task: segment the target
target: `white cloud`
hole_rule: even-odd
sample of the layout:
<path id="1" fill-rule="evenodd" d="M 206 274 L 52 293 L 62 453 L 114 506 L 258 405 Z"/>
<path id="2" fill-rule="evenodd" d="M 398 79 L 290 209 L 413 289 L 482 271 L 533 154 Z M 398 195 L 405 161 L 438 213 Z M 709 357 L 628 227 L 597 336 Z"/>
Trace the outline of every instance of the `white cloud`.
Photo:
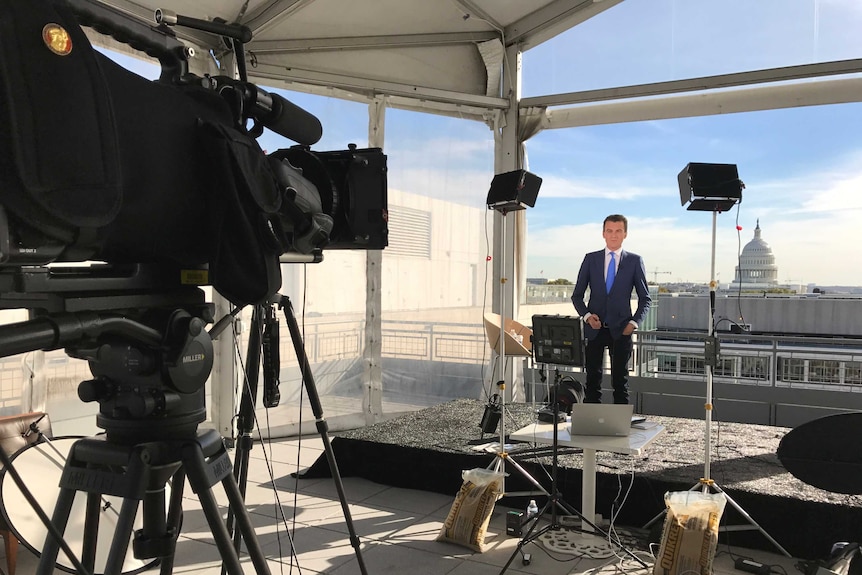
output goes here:
<path id="1" fill-rule="evenodd" d="M 389 186 L 421 195 L 463 204 L 482 205 L 486 202 L 491 180 L 488 171 L 476 169 L 455 170 L 457 169 L 444 170 L 434 166 L 429 166 L 424 168 L 401 168 L 390 171 Z"/>
<path id="2" fill-rule="evenodd" d="M 673 187 L 664 186 L 660 187 L 638 186 L 632 184 L 630 180 L 618 179 L 577 179 L 567 178 L 555 175 L 543 176 L 541 191 L 542 198 L 571 198 L 576 199 L 595 198 L 617 200 L 632 200 L 642 198 L 666 196 L 676 192 Z"/>
<path id="3" fill-rule="evenodd" d="M 779 269 L 779 282 L 812 283 L 823 285 L 862 285 L 862 268 L 854 263 L 858 259 L 855 248 L 860 242 L 862 211 L 862 176 L 851 169 L 855 156 L 848 156 L 846 160 L 823 172 L 792 180 L 769 182 L 760 187 L 771 192 L 754 201 L 745 200 L 739 205 L 740 231 L 736 230 L 737 209 L 716 216 L 715 278 L 725 284 L 733 279 L 740 250 L 753 239 L 756 220 L 760 221 L 762 237 L 772 249 Z M 629 217 L 629 233 L 623 247 L 644 256 L 650 281 L 692 281 L 706 284 L 710 280 L 712 253 L 712 213 L 681 211 L 678 215 L 656 218 Z M 528 249 L 529 275 L 537 275 L 540 269 L 548 279 L 563 277 L 574 281 L 584 253 L 602 248 L 603 244 L 599 224 L 591 224 L 530 231 Z"/>
<path id="4" fill-rule="evenodd" d="M 858 169 L 862 162 L 862 151 L 854 150 L 835 160 L 833 164 L 819 171 L 792 178 L 772 180 L 760 183 L 744 192 L 743 196 L 745 203 L 751 202 L 757 209 L 766 208 L 784 215 L 791 214 L 810 215 L 817 212 L 822 213 L 862 209 L 862 172 Z"/>
<path id="5" fill-rule="evenodd" d="M 650 281 L 656 276 L 661 282 L 681 280 L 708 282 L 710 270 L 711 233 L 705 234 L 695 218 L 688 222 L 683 217 L 643 218 L 629 217 L 629 232 L 624 244 L 625 249 L 637 253 L 643 257 Z M 541 262 L 539 269 L 545 271 L 544 276 L 550 279 L 565 278 L 574 282 L 585 253 L 604 248 L 604 241 L 601 234 L 601 222 L 558 228 L 529 233 L 528 261 L 538 256 Z M 538 266 L 529 265 L 530 271 Z"/>
<path id="6" fill-rule="evenodd" d="M 862 267 L 847 265 L 855 259 L 853 247 L 861 241 L 862 202 L 862 151 L 853 151 L 814 171 L 786 177 L 749 181 L 741 204 L 730 212 L 717 215 L 715 278 L 726 284 L 733 279 L 739 251 L 752 239 L 755 223 L 759 218 L 765 241 L 772 247 L 779 269 L 779 280 L 830 285 L 862 285 Z M 539 199 L 571 199 L 554 212 L 543 211 L 541 204 L 529 213 L 528 275 L 574 280 L 584 253 L 603 247 L 599 220 L 577 225 L 559 225 L 543 230 L 546 223 L 565 210 L 570 222 L 582 220 L 584 211 L 596 208 L 591 202 L 618 204 L 630 220 L 630 231 L 624 247 L 644 256 L 650 281 L 692 281 L 707 284 L 710 278 L 712 227 L 712 213 L 687 211 L 679 205 L 675 182 L 659 183 L 657 178 L 639 171 L 637 180 L 617 172 L 601 178 L 569 178 L 556 174 L 544 175 Z M 471 206 L 483 206 L 494 170 L 487 142 L 429 139 L 416 148 L 398 151 L 401 161 L 390 165 L 390 187 Z M 487 160 L 483 166 L 475 160 L 484 156 Z M 737 233 L 737 216 L 743 229 Z"/>

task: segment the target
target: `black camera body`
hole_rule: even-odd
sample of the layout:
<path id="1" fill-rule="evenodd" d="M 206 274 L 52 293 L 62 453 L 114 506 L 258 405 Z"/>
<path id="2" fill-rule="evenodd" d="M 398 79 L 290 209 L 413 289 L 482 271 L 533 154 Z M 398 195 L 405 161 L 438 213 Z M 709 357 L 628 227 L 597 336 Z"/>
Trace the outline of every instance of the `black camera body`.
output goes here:
<path id="1" fill-rule="evenodd" d="M 320 135 L 313 132 L 317 119 L 281 98 L 249 83 L 224 78 L 197 77 L 187 72 L 186 49 L 166 27 L 149 27 L 92 0 L 0 0 L 0 269 L 63 262 L 102 261 L 112 264 L 151 264 L 203 268 L 209 273 L 206 281 L 237 306 L 266 300 L 280 288 L 280 257 L 286 254 L 313 254 L 318 262 L 323 249 L 382 249 L 388 244 L 386 157 L 379 148 L 316 152 L 309 147 Z M 88 25 L 160 60 L 163 69 L 159 81 L 152 82 L 132 73 L 93 49 L 80 26 Z M 283 134 L 307 133 L 296 146 L 266 156 L 255 139 L 263 125 Z M 292 123 L 304 128 L 292 132 Z"/>

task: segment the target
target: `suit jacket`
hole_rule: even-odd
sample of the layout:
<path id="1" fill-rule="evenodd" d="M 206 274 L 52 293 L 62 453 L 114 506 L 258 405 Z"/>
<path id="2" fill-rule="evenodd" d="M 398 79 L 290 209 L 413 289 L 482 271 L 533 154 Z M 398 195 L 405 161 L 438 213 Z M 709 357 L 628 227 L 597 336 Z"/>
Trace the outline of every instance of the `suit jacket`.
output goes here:
<path id="1" fill-rule="evenodd" d="M 571 299 L 575 308 L 581 317 L 589 313 L 597 314 L 603 324 L 607 324 L 614 339 L 621 337 L 623 330 L 628 322 L 632 320 L 639 324 L 643 321 L 651 303 L 646 277 L 645 263 L 640 255 L 622 250 L 619 255 L 619 264 L 610 293 L 607 292 L 604 278 L 605 270 L 605 249 L 586 254 L 582 263 Z M 589 339 L 594 339 L 599 332 L 584 322 L 584 334 Z M 637 292 L 638 302 L 636 311 L 632 315 L 630 302 L 633 289 Z M 585 303 L 584 298 L 588 286 L 590 290 L 589 302 Z"/>

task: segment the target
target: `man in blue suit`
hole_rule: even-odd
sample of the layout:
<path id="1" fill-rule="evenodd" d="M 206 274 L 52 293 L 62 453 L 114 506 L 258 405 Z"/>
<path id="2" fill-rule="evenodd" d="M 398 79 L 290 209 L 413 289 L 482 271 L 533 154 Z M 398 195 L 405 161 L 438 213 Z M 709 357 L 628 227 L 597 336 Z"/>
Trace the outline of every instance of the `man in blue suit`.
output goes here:
<path id="1" fill-rule="evenodd" d="M 604 349 L 608 349 L 611 362 L 611 375 L 614 403 L 627 404 L 629 400 L 628 383 L 628 364 L 632 351 L 632 334 L 644 318 L 651 304 L 647 283 L 645 265 L 641 256 L 621 249 L 627 234 L 627 220 L 623 215 L 615 214 L 607 217 L 603 223 L 603 234 L 606 244 L 606 249 L 586 254 L 579 272 L 573 294 L 571 298 L 575 308 L 584 321 L 584 333 L 587 339 L 585 354 L 586 388 L 584 401 L 588 403 L 601 403 Z M 631 295 L 633 290 L 637 293 L 638 304 L 634 315 L 631 310 Z M 590 290 L 589 302 L 585 303 L 584 299 L 588 286 Z"/>

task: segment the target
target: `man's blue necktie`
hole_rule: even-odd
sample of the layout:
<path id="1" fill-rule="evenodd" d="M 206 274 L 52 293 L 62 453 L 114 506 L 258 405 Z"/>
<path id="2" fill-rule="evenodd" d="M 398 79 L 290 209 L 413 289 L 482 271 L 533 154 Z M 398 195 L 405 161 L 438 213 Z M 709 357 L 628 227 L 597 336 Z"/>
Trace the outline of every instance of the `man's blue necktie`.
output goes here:
<path id="1" fill-rule="evenodd" d="M 609 293 L 611 289 L 614 282 L 615 276 L 616 267 L 615 262 L 615 253 L 610 251 L 610 261 L 607 269 L 606 280 L 606 291 Z"/>

